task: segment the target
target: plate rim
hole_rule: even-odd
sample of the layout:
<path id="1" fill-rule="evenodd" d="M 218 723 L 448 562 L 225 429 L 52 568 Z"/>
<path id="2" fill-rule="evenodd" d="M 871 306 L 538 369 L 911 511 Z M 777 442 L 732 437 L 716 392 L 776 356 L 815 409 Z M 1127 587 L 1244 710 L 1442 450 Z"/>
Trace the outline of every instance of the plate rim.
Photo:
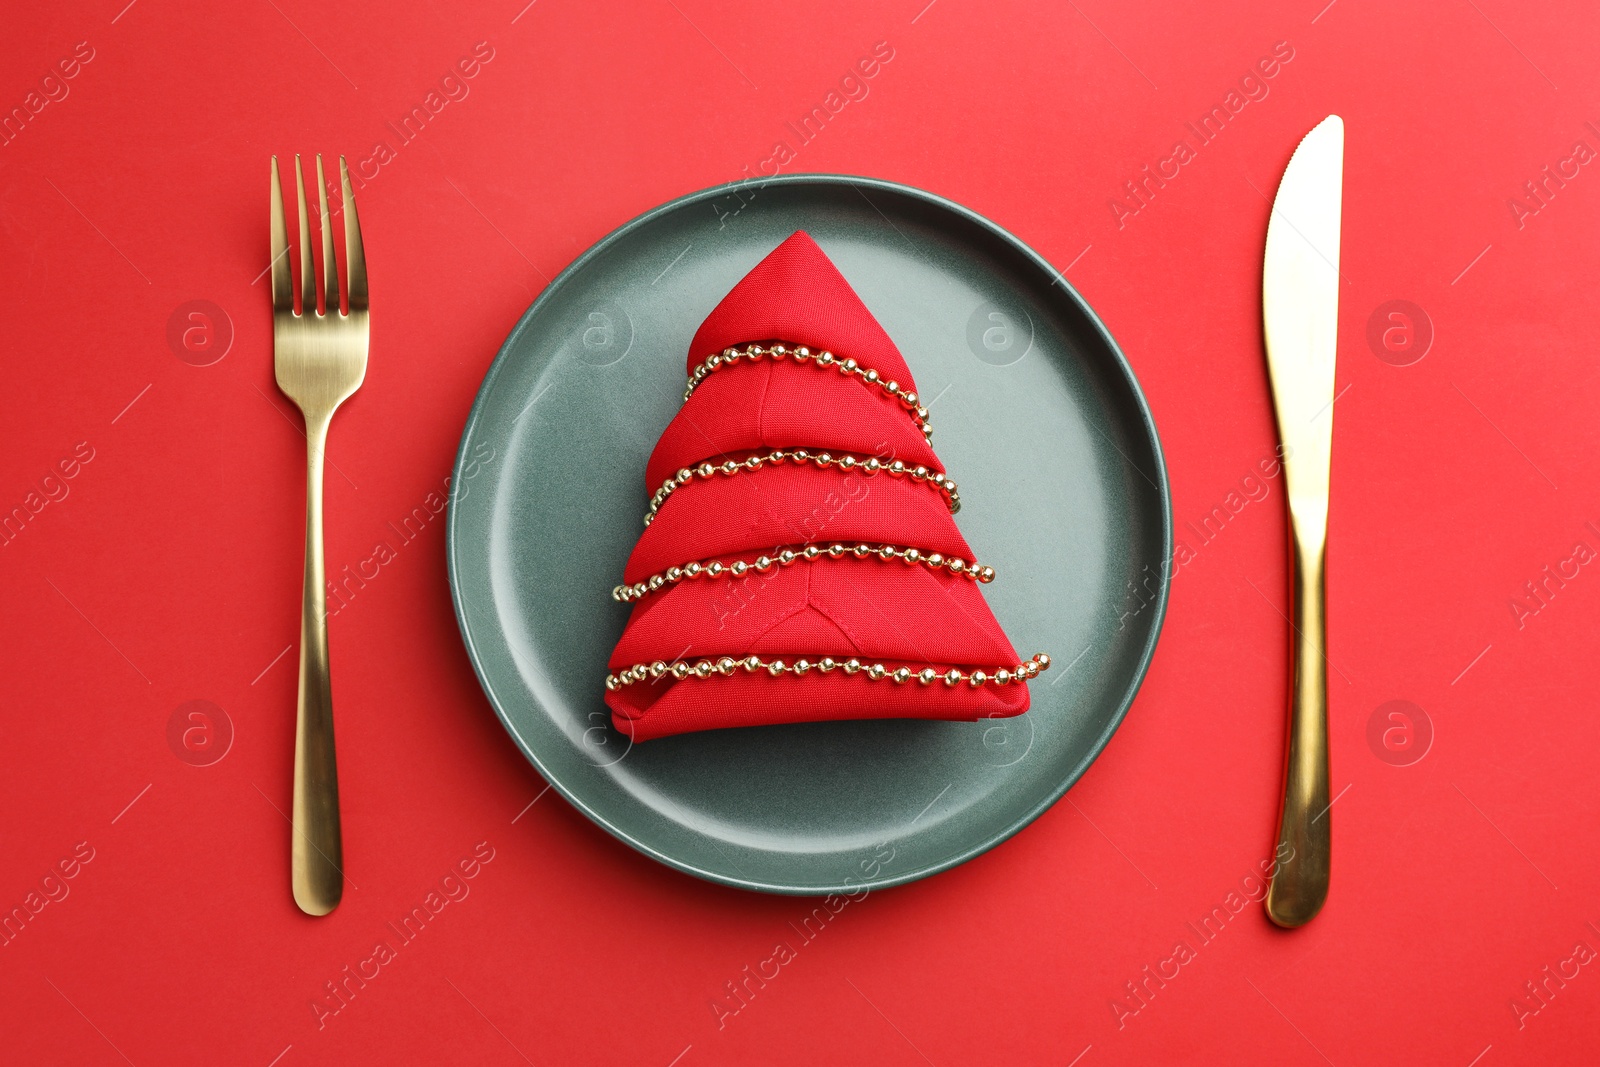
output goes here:
<path id="1" fill-rule="evenodd" d="M 501 344 L 479 387 L 460 435 L 447 501 L 446 562 L 452 602 L 463 644 L 481 689 L 512 740 L 547 783 L 583 815 L 631 848 L 669 867 L 707 881 L 736 888 L 778 895 L 816 897 L 883 889 L 917 881 L 961 865 L 1009 840 L 1059 801 L 1093 765 L 1122 724 L 1145 681 L 1164 626 L 1171 584 L 1174 541 L 1171 492 L 1164 452 L 1150 404 L 1127 357 L 1103 321 L 1063 273 L 1020 238 L 983 215 L 938 194 L 887 179 L 832 173 L 796 172 L 752 181 L 740 180 L 707 187 L 667 200 L 616 227 L 574 259 L 538 294 Z M 1112 355 L 1136 406 L 1143 431 L 1148 435 L 1155 463 L 1154 483 L 1160 503 L 1163 562 L 1152 625 L 1131 678 L 1103 732 L 1048 795 L 1002 829 L 958 853 L 911 870 L 862 880 L 804 886 L 746 878 L 696 866 L 643 841 L 592 808 L 550 769 L 514 725 L 487 675 L 466 614 L 458 571 L 459 534 L 456 492 L 469 459 L 467 447 L 486 405 L 487 398 L 520 335 L 571 278 L 626 235 L 664 215 L 741 190 L 808 184 L 843 185 L 907 197 L 956 215 L 1006 243 L 1060 287 Z"/>

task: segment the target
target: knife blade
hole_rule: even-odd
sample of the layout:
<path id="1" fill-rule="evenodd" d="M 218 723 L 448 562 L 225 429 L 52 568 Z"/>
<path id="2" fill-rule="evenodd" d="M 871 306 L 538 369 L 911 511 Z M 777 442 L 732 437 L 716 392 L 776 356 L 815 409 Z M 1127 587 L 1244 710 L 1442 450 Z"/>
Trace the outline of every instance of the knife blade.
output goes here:
<path id="1" fill-rule="evenodd" d="M 1271 390 L 1283 452 L 1290 536 L 1291 681 L 1282 797 L 1274 874 L 1264 903 L 1269 919 L 1283 927 L 1299 927 L 1314 917 L 1325 902 L 1329 881 L 1331 844 L 1329 786 L 1325 572 L 1336 356 L 1344 128 L 1342 118 L 1331 114 L 1306 135 L 1292 156 L 1280 184 L 1268 226 L 1263 271 L 1263 320 Z"/>

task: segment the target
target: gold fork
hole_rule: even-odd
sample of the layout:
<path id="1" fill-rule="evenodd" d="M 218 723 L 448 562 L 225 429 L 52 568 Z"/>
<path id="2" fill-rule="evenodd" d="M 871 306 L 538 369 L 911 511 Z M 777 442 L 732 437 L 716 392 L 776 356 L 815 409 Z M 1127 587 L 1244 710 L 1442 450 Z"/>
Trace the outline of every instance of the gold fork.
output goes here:
<path id="1" fill-rule="evenodd" d="M 295 311 L 282 192 L 276 155 L 271 160 L 271 291 L 273 307 L 275 374 L 279 388 L 300 408 L 305 421 L 307 444 L 307 503 L 293 803 L 292 888 L 296 904 L 309 915 L 326 915 L 338 905 L 343 889 L 342 850 L 330 680 L 322 528 L 323 460 L 329 425 L 335 409 L 363 383 L 369 340 L 368 286 L 363 244 L 347 167 L 340 156 L 348 311 L 343 312 L 321 154 L 315 160 L 320 209 L 323 310 L 319 311 L 304 180 L 299 154 L 295 156 L 295 173 L 298 198 L 301 311 Z"/>

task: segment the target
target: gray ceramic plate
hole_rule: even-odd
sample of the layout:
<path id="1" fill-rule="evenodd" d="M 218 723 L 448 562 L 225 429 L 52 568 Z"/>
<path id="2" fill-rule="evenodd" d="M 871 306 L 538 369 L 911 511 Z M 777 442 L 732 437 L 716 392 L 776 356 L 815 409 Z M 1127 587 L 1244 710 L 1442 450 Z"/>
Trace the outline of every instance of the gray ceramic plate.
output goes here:
<path id="1" fill-rule="evenodd" d="M 756 890 L 813 895 L 903 883 L 952 867 L 996 845 L 1037 817 L 1085 771 L 1121 721 L 1148 667 L 1163 615 L 1172 538 L 1167 483 L 1155 426 L 1129 366 L 1092 310 L 1051 266 L 1012 236 L 961 206 L 913 188 L 867 179 L 795 174 L 754 186 L 713 188 L 664 205 L 625 225 L 581 256 L 543 292 L 512 332 L 487 375 L 464 431 L 453 482 L 447 550 L 455 605 L 467 648 L 486 692 L 512 737 L 554 787 L 593 820 L 643 853 L 697 876 Z M 629 611 L 608 596 L 641 529 L 646 458 L 682 400 L 687 345 L 702 318 L 748 270 L 797 228 L 814 236 L 900 346 L 931 409 L 935 448 L 963 492 L 958 524 L 980 558 L 1000 572 L 984 594 L 1019 653 L 1049 652 L 1055 665 L 1032 684 L 1032 710 L 1022 717 L 969 723 L 879 721 L 745 728 L 665 738 L 633 746 L 610 728 L 602 694 L 607 661 Z"/>

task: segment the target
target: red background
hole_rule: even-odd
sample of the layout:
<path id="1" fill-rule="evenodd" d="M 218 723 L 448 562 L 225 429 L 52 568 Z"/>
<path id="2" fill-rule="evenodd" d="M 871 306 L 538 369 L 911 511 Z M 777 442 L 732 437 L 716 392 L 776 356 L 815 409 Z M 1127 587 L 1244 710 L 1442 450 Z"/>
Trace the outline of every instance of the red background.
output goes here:
<path id="1" fill-rule="evenodd" d="M 113 1 L 11 8 L 0 50 L 0 108 L 18 106 L 81 40 L 95 55 L 0 151 L 1 509 L 19 506 L 81 441 L 94 455 L 0 550 L 4 730 L 0 907 L 18 907 L 82 841 L 94 856 L 0 951 L 0 1006 L 10 1062 L 246 1063 L 1051 1063 L 1237 1062 L 1246 1048 L 1282 1063 L 1528 1064 L 1593 1060 L 1600 967 L 1563 962 L 1599 947 L 1594 626 L 1600 583 L 1589 564 L 1518 616 L 1522 585 L 1599 542 L 1592 314 L 1600 184 L 1587 165 L 1519 219 L 1507 202 L 1581 140 L 1600 150 L 1596 18 L 1586 5 L 1299 3 L 1166 6 L 905 0 L 784 6 L 662 0 L 608 8 L 569 1 L 343 6 L 288 0 L 215 6 Z M 1063 267 L 1120 339 L 1150 398 L 1168 455 L 1178 533 L 1198 554 L 1179 571 L 1156 661 L 1124 727 L 1071 795 L 1011 842 L 953 872 L 856 902 L 721 1027 L 711 1002 L 791 931 L 810 904 L 705 885 L 634 854 L 549 793 L 498 725 L 474 680 L 448 603 L 442 520 L 406 549 L 332 621 L 350 892 L 332 919 L 301 917 L 287 892 L 288 822 L 296 628 L 303 446 L 294 411 L 273 386 L 267 289 L 267 156 L 397 149 L 360 193 L 374 304 L 371 374 L 333 426 L 328 493 L 330 571 L 357 560 L 444 481 L 470 401 L 500 341 L 547 279 L 614 226 L 667 198 L 744 175 L 881 40 L 895 58 L 785 169 L 869 174 L 928 188 L 989 215 Z M 1260 257 L 1272 191 L 1297 139 L 1332 111 L 1348 123 L 1330 593 L 1335 872 L 1328 907 L 1309 928 L 1285 934 L 1249 905 L 1205 943 L 1191 929 L 1271 852 L 1286 688 L 1284 529 L 1279 481 L 1202 548 L 1190 531 L 1274 446 L 1259 327 Z M 1294 57 L 1195 159 L 1122 225 L 1108 203 L 1283 40 Z M 312 1002 L 482 841 L 494 850 L 469 889 L 320 1027 Z M 178 759 L 166 733 L 175 708 L 197 698 L 221 706 L 235 734 L 224 758 L 201 768 Z M 1418 304 L 1436 334 L 1422 361 L 1394 367 L 1367 343 L 1368 317 L 1391 299 Z M 192 299 L 220 305 L 235 334 L 221 361 L 194 367 L 168 343 L 168 317 Z M 389 128 L 482 40 L 494 57 L 410 144 Z M 1432 746 L 1409 766 L 1368 735 L 1369 719 L 1392 699 L 1432 724 Z M 1195 957 L 1137 1001 L 1126 990 L 1184 940 Z"/>

